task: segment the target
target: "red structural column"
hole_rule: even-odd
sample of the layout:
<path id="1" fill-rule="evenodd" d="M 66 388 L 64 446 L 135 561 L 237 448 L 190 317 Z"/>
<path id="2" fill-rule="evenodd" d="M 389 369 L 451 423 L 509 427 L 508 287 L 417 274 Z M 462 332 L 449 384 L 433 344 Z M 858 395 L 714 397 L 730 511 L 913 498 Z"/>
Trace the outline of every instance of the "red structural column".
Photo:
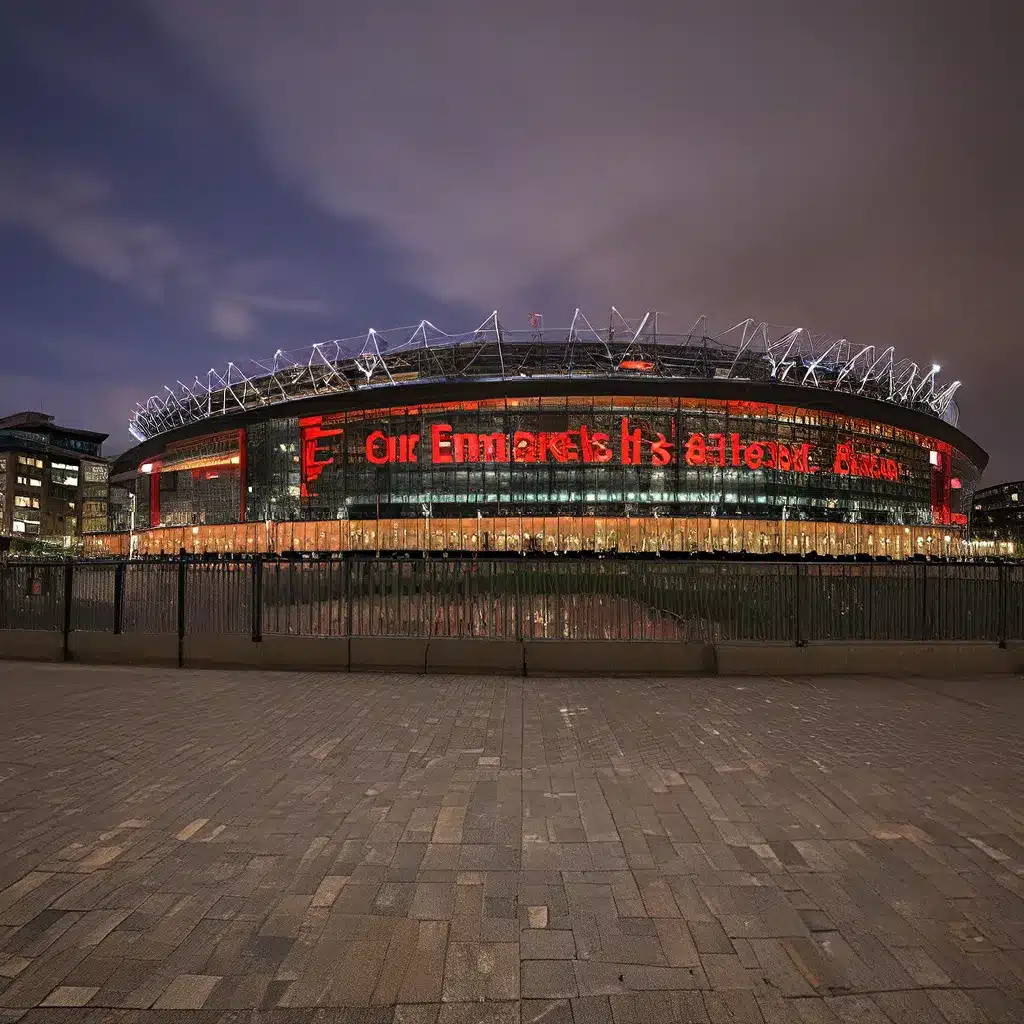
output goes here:
<path id="1" fill-rule="evenodd" d="M 243 428 L 238 430 L 239 452 L 240 503 L 239 523 L 244 523 L 246 520 L 246 507 L 247 487 L 246 483 L 247 469 L 247 447 L 246 430 Z"/>
<path id="2" fill-rule="evenodd" d="M 150 494 L 150 527 L 158 527 L 160 524 L 160 502 L 159 479 L 159 470 L 155 465 L 151 472 L 149 480 Z"/>

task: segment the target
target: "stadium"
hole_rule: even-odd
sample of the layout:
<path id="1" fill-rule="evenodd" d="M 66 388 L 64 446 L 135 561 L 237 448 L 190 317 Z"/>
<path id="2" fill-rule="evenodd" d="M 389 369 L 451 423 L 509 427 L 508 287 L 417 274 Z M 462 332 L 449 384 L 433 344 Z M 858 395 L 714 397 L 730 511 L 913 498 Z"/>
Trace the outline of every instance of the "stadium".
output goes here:
<path id="1" fill-rule="evenodd" d="M 662 333 L 655 312 L 631 320 L 614 311 L 598 329 L 578 309 L 568 327 L 546 328 L 536 313 L 525 330 L 506 329 L 496 311 L 473 332 L 449 335 L 429 324 L 318 344 L 174 385 L 135 408 L 129 427 L 138 444 L 119 458 L 113 472 L 132 494 L 130 531 L 89 538 L 92 553 L 257 552 L 728 552 L 906 557 L 963 554 L 973 494 L 988 455 L 957 427 L 956 382 L 940 384 L 938 367 L 897 359 L 894 351 L 748 321 L 714 335 L 703 318 L 684 333 Z"/>

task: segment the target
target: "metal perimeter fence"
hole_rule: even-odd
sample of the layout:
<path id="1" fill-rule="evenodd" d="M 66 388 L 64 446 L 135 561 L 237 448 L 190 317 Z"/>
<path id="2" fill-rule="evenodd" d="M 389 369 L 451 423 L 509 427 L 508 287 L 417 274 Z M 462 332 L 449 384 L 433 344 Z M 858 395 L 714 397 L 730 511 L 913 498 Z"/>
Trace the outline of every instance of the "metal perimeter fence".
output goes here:
<path id="1" fill-rule="evenodd" d="M 554 559 L 342 557 L 292 559 L 262 556 L 244 560 L 206 562 L 185 556 L 160 560 L 122 561 L 13 562 L 0 565 L 0 628 L 152 634 L 229 634 L 317 636 L 472 637 L 520 640 L 771 641 L 977 641 L 999 643 L 1024 639 L 1024 566 L 1007 564 L 778 562 L 699 560 Z"/>

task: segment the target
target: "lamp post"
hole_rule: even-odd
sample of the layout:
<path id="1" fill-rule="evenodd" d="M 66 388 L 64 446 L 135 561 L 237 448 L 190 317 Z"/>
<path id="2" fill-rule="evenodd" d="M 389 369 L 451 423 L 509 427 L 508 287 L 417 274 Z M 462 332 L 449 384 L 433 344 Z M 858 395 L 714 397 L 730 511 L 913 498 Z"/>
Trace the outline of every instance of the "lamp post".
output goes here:
<path id="1" fill-rule="evenodd" d="M 137 549 L 136 524 L 136 516 L 137 498 L 134 491 L 129 491 L 130 521 L 130 530 L 129 559 L 136 557 Z"/>

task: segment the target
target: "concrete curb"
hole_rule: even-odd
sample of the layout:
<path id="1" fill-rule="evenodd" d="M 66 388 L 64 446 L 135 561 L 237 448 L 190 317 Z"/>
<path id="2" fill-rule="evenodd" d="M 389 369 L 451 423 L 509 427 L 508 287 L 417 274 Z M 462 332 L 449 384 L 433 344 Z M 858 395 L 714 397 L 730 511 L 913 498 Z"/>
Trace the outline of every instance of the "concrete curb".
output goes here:
<path id="1" fill-rule="evenodd" d="M 799 646 L 785 643 L 747 642 L 696 644 L 667 641 L 518 641 L 480 638 L 324 637 L 269 635 L 257 643 L 245 634 L 195 634 L 182 638 L 183 667 L 315 671 L 360 671 L 398 673 L 466 673 L 531 677 L 578 675 L 597 676 L 823 676 L 828 675 L 957 678 L 1024 673 L 1024 643 L 927 642 L 814 642 Z M 178 665 L 178 637 L 172 634 L 121 634 L 81 631 L 68 634 L 68 660 L 87 664 Z M 63 635 L 60 631 L 0 630 L 0 659 L 58 662 L 63 660 Z"/>

